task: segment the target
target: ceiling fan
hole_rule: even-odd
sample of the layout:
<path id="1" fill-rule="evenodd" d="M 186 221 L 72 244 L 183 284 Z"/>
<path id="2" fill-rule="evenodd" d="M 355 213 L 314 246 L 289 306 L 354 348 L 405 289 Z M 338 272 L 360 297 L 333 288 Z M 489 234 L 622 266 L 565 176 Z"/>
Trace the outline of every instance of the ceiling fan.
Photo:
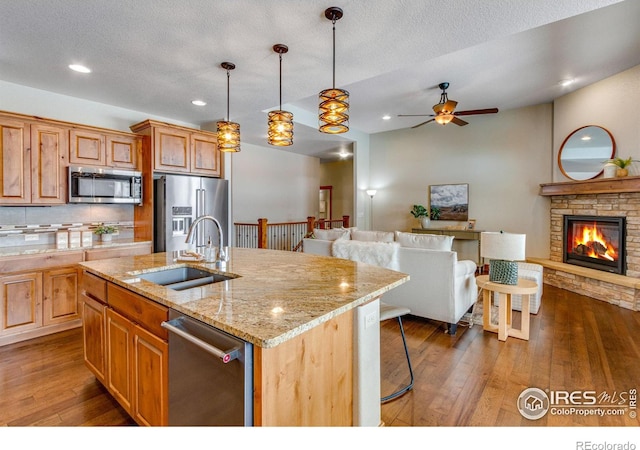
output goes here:
<path id="1" fill-rule="evenodd" d="M 498 108 L 480 109 L 454 112 L 457 102 L 452 100 L 449 100 L 446 91 L 449 86 L 448 82 L 439 83 L 439 87 L 442 91 L 439 103 L 433 106 L 433 110 L 435 114 L 401 114 L 397 117 L 416 117 L 423 116 L 434 117 L 410 128 L 416 128 L 428 123 L 435 121 L 437 123 L 444 125 L 450 122 L 457 124 L 455 125 L 463 126 L 469 123 L 459 118 L 458 116 L 476 115 L 485 114 L 492 114 L 498 112 Z"/>

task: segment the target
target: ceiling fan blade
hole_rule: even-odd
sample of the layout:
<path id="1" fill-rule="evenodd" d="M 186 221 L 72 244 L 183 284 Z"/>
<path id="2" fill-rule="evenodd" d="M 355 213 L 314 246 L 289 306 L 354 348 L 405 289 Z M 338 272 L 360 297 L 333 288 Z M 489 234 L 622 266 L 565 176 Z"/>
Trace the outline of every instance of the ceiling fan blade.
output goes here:
<path id="1" fill-rule="evenodd" d="M 435 115 L 431 114 L 399 114 L 398 117 L 432 117 Z"/>
<path id="2" fill-rule="evenodd" d="M 488 108 L 490 109 L 485 109 L 471 110 L 454 112 L 453 114 L 457 116 L 473 115 L 488 114 L 498 113 L 498 108 Z"/>
<path id="3" fill-rule="evenodd" d="M 454 116 L 452 120 L 451 119 L 451 123 L 453 123 L 460 126 L 464 126 L 468 124 L 469 123 L 465 121 Z"/>
<path id="4" fill-rule="evenodd" d="M 431 119 L 427 121 L 426 121 L 411 127 L 412 128 L 416 128 L 426 124 L 434 121 L 436 119 Z"/>

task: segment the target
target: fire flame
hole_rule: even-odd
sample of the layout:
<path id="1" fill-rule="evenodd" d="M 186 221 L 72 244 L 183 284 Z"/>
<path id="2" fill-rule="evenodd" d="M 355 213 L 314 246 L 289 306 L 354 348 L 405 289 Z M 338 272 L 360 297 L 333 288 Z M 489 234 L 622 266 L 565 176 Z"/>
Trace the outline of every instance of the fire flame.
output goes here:
<path id="1" fill-rule="evenodd" d="M 589 226 L 583 226 L 581 232 L 576 232 L 574 239 L 574 249 L 582 246 L 588 250 L 583 255 L 600 259 L 606 259 L 610 261 L 616 261 L 618 257 L 617 251 L 610 243 L 606 241 L 602 233 L 598 229 L 594 222 L 593 227 Z"/>

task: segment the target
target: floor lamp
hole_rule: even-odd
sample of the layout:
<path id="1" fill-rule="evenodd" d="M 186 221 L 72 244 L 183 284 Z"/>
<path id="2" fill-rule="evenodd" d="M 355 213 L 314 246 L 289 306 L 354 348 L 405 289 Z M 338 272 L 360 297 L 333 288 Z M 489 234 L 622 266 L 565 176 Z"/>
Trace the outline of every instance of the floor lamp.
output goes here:
<path id="1" fill-rule="evenodd" d="M 365 192 L 370 196 L 370 209 L 369 213 L 370 223 L 371 230 L 373 230 L 373 198 L 377 191 L 373 189 L 370 189 Z"/>

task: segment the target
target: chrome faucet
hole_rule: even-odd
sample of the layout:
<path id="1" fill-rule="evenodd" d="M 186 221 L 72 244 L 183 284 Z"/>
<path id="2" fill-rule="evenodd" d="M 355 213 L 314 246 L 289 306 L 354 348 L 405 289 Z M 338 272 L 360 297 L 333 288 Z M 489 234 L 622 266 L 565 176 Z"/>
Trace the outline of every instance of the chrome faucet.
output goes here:
<path id="1" fill-rule="evenodd" d="M 188 231 L 188 233 L 185 241 L 187 244 L 191 244 L 195 233 L 194 232 L 196 228 L 199 223 L 205 220 L 210 220 L 217 226 L 219 242 L 219 250 L 217 259 L 215 259 L 215 262 L 227 262 L 227 256 L 224 252 L 224 246 L 222 228 L 220 223 L 217 219 L 212 216 L 208 215 L 202 215 L 197 218 L 191 225 Z M 206 261 L 209 262 L 214 262 L 212 261 Z"/>

